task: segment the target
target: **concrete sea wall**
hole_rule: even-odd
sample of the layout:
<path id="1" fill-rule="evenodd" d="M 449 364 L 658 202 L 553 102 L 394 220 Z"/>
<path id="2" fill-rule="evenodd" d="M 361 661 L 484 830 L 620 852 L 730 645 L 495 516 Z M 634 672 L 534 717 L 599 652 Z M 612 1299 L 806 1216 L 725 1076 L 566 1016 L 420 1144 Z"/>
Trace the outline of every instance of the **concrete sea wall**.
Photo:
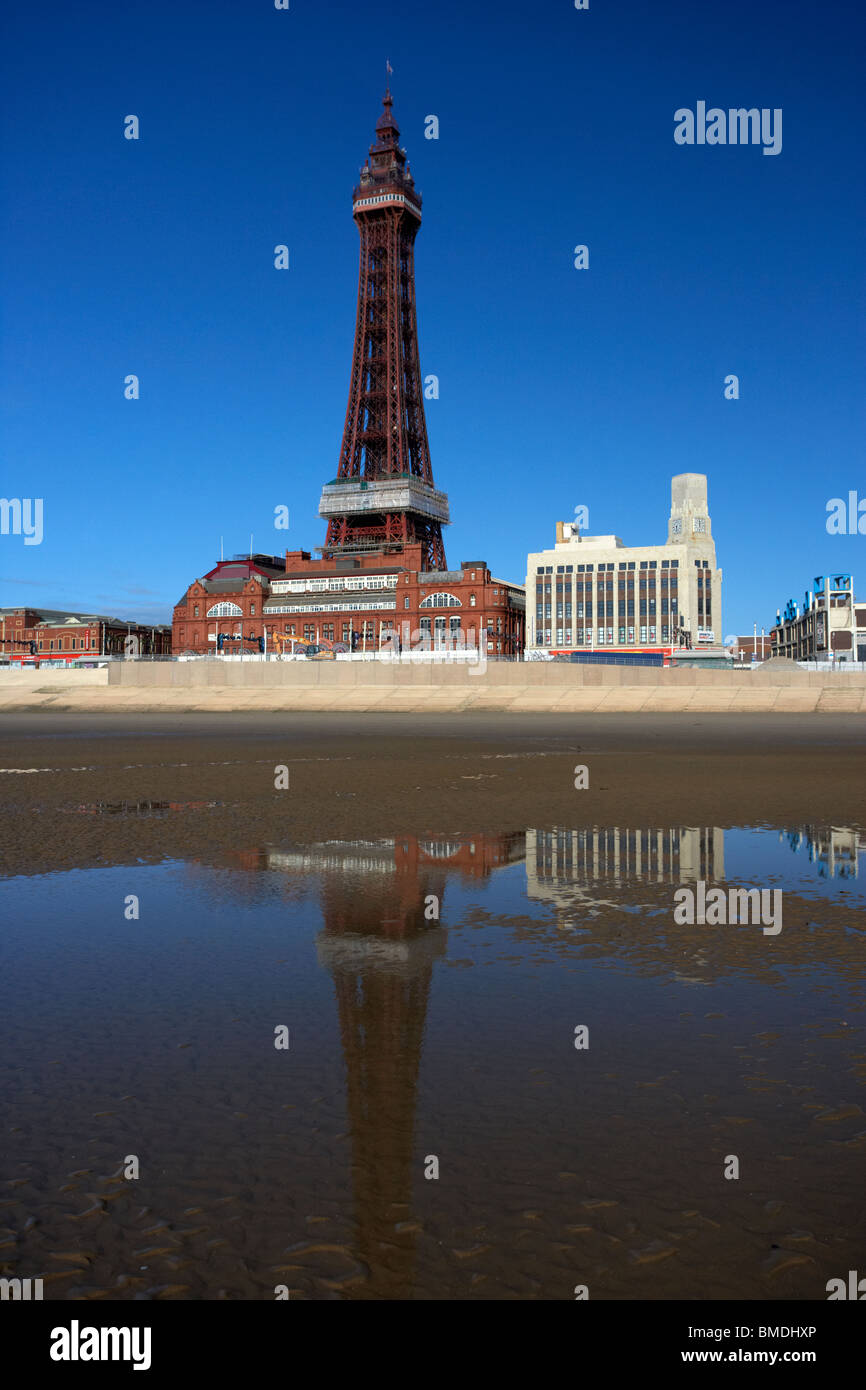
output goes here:
<path id="1" fill-rule="evenodd" d="M 572 665 L 556 663 L 489 663 L 485 669 L 435 663 L 361 662 L 154 662 L 128 661 L 101 670 L 0 672 L 0 709 L 70 709 L 134 711 L 232 710 L 453 711 L 466 710 L 572 712 L 701 711 L 866 713 L 866 673 L 808 672 L 789 662 L 771 662 L 756 670 L 722 671 Z"/>

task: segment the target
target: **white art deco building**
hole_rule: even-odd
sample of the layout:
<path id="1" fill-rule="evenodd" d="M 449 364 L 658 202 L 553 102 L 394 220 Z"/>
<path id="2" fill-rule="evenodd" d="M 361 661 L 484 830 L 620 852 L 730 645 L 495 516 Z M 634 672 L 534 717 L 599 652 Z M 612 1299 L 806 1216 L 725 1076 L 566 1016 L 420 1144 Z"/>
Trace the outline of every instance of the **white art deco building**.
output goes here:
<path id="1" fill-rule="evenodd" d="M 706 475 L 687 473 L 672 477 L 667 540 L 662 544 L 626 546 L 617 535 L 583 535 L 575 522 L 557 522 L 555 547 L 528 555 L 526 598 L 527 656 L 557 652 L 602 653 L 654 651 L 668 653 L 716 649 L 721 656 L 722 629 L 721 598 L 722 572 L 717 566 L 707 499 Z"/>

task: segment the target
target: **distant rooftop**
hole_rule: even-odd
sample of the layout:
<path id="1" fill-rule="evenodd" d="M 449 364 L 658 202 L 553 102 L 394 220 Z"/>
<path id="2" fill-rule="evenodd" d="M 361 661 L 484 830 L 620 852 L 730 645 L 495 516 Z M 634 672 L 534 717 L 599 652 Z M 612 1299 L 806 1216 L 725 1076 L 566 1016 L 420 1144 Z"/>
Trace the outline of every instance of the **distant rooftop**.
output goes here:
<path id="1" fill-rule="evenodd" d="M 566 529 L 563 541 L 557 541 L 557 546 L 563 545 L 567 546 L 582 545 L 602 548 L 625 548 L 622 539 L 614 535 L 594 535 L 578 534 L 573 531 L 569 532 L 567 528 L 570 524 L 566 523 Z M 627 547 L 635 550 L 643 547 Z"/>
<path id="2" fill-rule="evenodd" d="M 270 577 L 285 574 L 285 557 L 259 554 L 236 556 L 218 561 L 211 570 L 206 573 L 204 578 L 209 579 L 228 574 L 238 577 L 249 577 L 251 573 L 261 572 Z"/>
<path id="3" fill-rule="evenodd" d="M 167 624 L 141 622 L 137 619 L 120 617 L 85 611 L 52 610 L 44 609 L 32 604 L 19 604 L 12 607 L 0 607 L 0 617 L 10 617 L 19 612 L 27 611 L 38 615 L 36 626 L 47 625 L 51 626 L 64 625 L 74 626 L 102 622 L 110 625 L 125 626 L 167 627 Z"/>

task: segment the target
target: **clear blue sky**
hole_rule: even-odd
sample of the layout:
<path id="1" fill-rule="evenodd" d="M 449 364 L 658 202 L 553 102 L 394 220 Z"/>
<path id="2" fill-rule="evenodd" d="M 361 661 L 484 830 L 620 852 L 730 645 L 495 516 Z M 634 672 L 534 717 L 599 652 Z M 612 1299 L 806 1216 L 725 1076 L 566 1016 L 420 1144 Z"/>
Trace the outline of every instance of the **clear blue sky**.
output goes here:
<path id="1" fill-rule="evenodd" d="M 416 263 L 422 372 L 440 377 L 440 400 L 426 403 L 434 477 L 451 496 L 448 561 L 486 557 L 497 575 L 523 582 L 526 552 L 552 543 L 555 522 L 588 505 L 591 529 L 634 544 L 664 541 L 672 473 L 705 471 L 724 590 L 725 633 L 771 625 L 777 607 L 827 569 L 851 569 L 866 596 L 866 537 L 828 537 L 826 500 L 865 487 L 864 443 L 863 68 L 866 9 L 854 0 L 735 0 L 713 6 L 692 0 L 593 0 L 585 13 L 568 0 L 442 0 L 438 4 L 294 0 L 286 13 L 267 0 L 153 0 L 140 5 L 7 1 L 2 40 L 2 496 L 44 498 L 44 543 L 0 535 L 0 602 L 91 609 L 166 622 L 185 588 L 225 551 L 309 549 L 325 540 L 316 505 L 322 483 L 335 475 L 347 395 L 355 308 L 358 242 L 350 196 L 379 112 L 387 56 L 400 131 L 425 203 Z M 673 111 L 701 100 L 720 107 L 783 108 L 783 150 L 676 145 Z M 589 244 L 590 271 L 574 270 L 572 247 Z M 275 244 L 290 246 L 291 270 L 273 269 Z M 126 374 L 141 377 L 141 400 L 123 399 Z M 274 507 L 290 507 L 290 532 L 273 529 Z M 740 400 L 723 399 L 726 374 L 740 376 Z M 140 140 L 123 139 L 124 116 L 140 118 Z M 440 117 L 440 140 L 424 139 L 426 115 Z"/>

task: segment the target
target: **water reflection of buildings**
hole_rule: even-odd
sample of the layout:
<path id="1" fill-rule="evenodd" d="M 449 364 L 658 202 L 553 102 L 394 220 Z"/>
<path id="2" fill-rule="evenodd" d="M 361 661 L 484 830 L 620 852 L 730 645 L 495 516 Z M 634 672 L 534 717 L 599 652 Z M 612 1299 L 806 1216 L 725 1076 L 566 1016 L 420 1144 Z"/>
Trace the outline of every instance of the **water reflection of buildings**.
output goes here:
<path id="1" fill-rule="evenodd" d="M 527 897 L 551 901 L 565 905 L 574 901 L 575 897 L 593 898 L 592 885 L 606 883 L 612 886 L 631 883 L 678 883 L 701 880 L 708 881 L 724 878 L 724 830 L 717 827 L 652 829 L 595 827 L 577 830 L 527 830 L 526 835 Z"/>
<path id="2" fill-rule="evenodd" d="M 440 912 L 449 873 L 472 879 L 487 878 L 495 869 L 524 858 L 524 834 L 520 832 L 496 835 L 404 837 L 371 840 L 327 841 L 293 849 L 269 848 L 247 856 L 257 867 L 305 876 L 322 874 L 322 901 L 326 919 L 325 934 L 332 944 L 340 935 L 353 937 L 352 950 L 360 949 L 359 941 L 367 941 L 370 952 L 383 956 L 376 942 L 404 939 L 404 931 L 429 928 L 432 919 L 424 915 L 428 897 L 437 897 Z"/>
<path id="3" fill-rule="evenodd" d="M 859 856 L 866 854 L 866 842 L 858 830 L 846 827 L 815 828 L 805 827 L 800 830 L 780 832 L 779 840 L 786 840 L 795 854 L 805 849 L 810 862 L 816 865 L 819 876 L 829 878 L 859 878 Z"/>
<path id="4" fill-rule="evenodd" d="M 445 950 L 445 932 L 425 911 L 434 896 L 443 918 L 448 877 L 476 884 L 505 867 L 525 863 L 525 896 L 565 910 L 617 898 L 616 887 L 725 879 L 725 831 L 712 827 L 637 829 L 598 827 L 578 830 L 530 830 L 501 835 L 402 837 L 350 841 L 327 841 L 298 848 L 269 848 L 247 852 L 241 860 L 247 868 L 277 873 L 298 884 L 317 883 L 323 925 L 316 942 L 318 959 L 333 979 L 346 1077 L 346 1105 L 351 1141 L 356 1253 L 366 1270 L 365 1280 L 346 1287 L 346 1297 L 381 1300 L 411 1299 L 416 1283 L 416 1244 L 419 1229 L 412 1217 L 413 1181 L 421 1175 L 424 1152 L 415 1142 L 416 1098 L 433 969 Z M 856 831 L 784 832 L 795 850 L 808 842 L 811 858 L 828 865 L 856 867 L 861 845 Z M 514 883 L 516 908 L 524 885 Z"/>
<path id="5" fill-rule="evenodd" d="M 494 836 L 405 838 L 372 841 L 326 842 L 295 850 L 267 849 L 256 856 L 259 866 L 291 874 L 320 875 L 323 928 L 317 940 L 318 958 L 333 976 L 345 1064 L 358 1256 L 369 1272 L 366 1282 L 351 1289 L 351 1297 L 370 1299 L 410 1299 L 414 1283 L 416 1228 L 411 1220 L 412 1176 L 422 1170 L 414 1146 L 416 1094 L 433 965 L 445 949 L 445 932 L 424 914 L 434 896 L 442 909 L 446 878 L 452 872 L 473 880 L 487 877 L 499 867 L 524 858 L 523 833 Z"/>

